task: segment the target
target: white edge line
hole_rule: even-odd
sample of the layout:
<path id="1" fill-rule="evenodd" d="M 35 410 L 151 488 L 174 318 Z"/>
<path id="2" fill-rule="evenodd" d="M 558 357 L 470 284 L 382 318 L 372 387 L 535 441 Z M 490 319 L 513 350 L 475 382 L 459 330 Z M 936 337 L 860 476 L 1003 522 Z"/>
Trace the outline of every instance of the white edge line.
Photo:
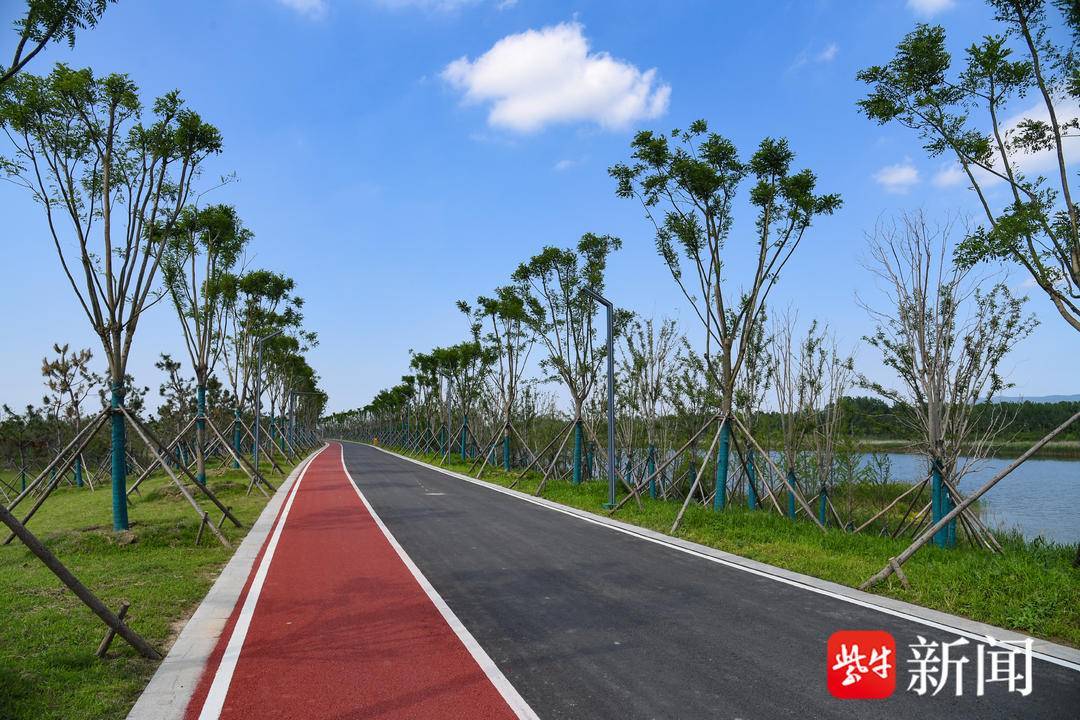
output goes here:
<path id="1" fill-rule="evenodd" d="M 493 491 L 618 532 L 735 569 L 900 618 L 906 620 L 987 643 L 986 635 L 953 626 L 887 607 L 771 573 L 689 548 L 624 527 L 604 518 L 587 516 L 588 512 L 562 506 L 554 502 L 529 496 L 514 490 L 483 481 L 366 443 L 357 443 L 421 466 Z M 1032 649 L 1032 657 L 1079 672 L 1080 664 Z"/>
<path id="2" fill-rule="evenodd" d="M 229 640 L 218 667 L 199 716 L 199 720 L 217 720 L 223 708 L 237 663 L 262 589 L 288 516 L 303 479 L 314 461 L 327 447 L 311 458 L 293 486 L 265 550 Z"/>
<path id="3" fill-rule="evenodd" d="M 521 720 L 540 720 L 538 716 L 513 686 L 486 652 L 438 593 L 398 542 L 368 501 L 349 471 L 345 462 L 344 451 L 344 442 L 340 443 L 342 468 L 352 487 L 380 530 L 431 601 L 515 714 Z"/>

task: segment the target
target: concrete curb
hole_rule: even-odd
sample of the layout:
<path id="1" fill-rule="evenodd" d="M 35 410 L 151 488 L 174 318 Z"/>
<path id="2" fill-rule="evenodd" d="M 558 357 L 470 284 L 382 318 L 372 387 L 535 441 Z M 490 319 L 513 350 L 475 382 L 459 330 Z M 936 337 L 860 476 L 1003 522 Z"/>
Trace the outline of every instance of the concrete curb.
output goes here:
<path id="1" fill-rule="evenodd" d="M 257 557 L 276 520 L 279 511 L 300 473 L 315 455 L 325 449 L 325 445 L 307 456 L 281 484 L 226 565 L 202 602 L 188 621 L 127 717 L 131 720 L 178 720 L 182 718 L 207 662 L 237 602 Z"/>
<path id="2" fill-rule="evenodd" d="M 421 466 L 470 483 L 597 524 L 652 542 L 706 558 L 722 564 L 872 609 L 974 639 L 984 639 L 989 635 L 996 640 L 1024 640 L 1027 636 L 1002 628 L 884 596 L 871 593 L 781 568 L 600 515 L 568 506 L 449 470 L 367 443 L 357 442 Z M 1080 650 L 1034 637 L 1033 656 L 1080 672 Z"/>

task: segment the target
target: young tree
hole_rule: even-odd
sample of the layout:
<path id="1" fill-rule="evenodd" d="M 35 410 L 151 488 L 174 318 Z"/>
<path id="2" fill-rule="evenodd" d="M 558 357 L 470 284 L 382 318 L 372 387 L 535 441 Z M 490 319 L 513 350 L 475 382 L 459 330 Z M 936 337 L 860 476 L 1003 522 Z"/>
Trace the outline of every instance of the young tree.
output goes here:
<path id="1" fill-rule="evenodd" d="M 0 87 L 10 80 L 51 42 L 66 42 L 70 48 L 74 46 L 77 30 L 81 30 L 95 25 L 111 0 L 27 0 L 27 13 L 15 23 L 18 41 L 10 62 L 6 65 L 0 65 Z"/>
<path id="2" fill-rule="evenodd" d="M 205 208 L 185 208 L 172 226 L 161 259 L 163 278 L 180 320 L 185 342 L 195 375 L 196 395 L 196 444 L 197 482 L 206 484 L 205 448 L 206 444 L 206 393 L 207 383 L 225 347 L 225 335 L 228 329 L 226 314 L 230 307 L 228 299 L 235 284 L 234 269 L 244 247 L 251 238 L 251 232 L 244 228 L 234 208 L 226 205 L 215 205 Z"/>
<path id="3" fill-rule="evenodd" d="M 726 487 L 732 409 L 737 380 L 761 321 L 765 304 L 782 271 L 816 216 L 831 214 L 842 205 L 838 194 L 816 194 L 817 177 L 809 170 L 792 172 L 793 153 L 784 139 L 765 138 L 747 163 L 740 159 L 733 142 L 709 130 L 704 120 L 697 120 L 686 131 L 674 130 L 669 136 L 641 130 L 631 143 L 633 164 L 615 164 L 608 172 L 617 182 L 618 196 L 639 199 L 654 227 L 658 252 L 704 327 L 702 360 L 721 397 L 722 422 L 717 462 L 717 487 Z M 748 176 L 755 180 L 748 197 L 757 214 L 749 240 L 755 248 L 755 262 L 746 288 L 734 296 L 724 277 L 728 269 L 724 261 L 726 245 L 734 227 L 734 209 L 740 187 Z M 715 507 L 723 507 L 723 493 L 716 492 Z"/>
<path id="4" fill-rule="evenodd" d="M 495 402 L 501 414 L 502 428 L 502 450 L 504 470 L 510 471 L 511 453 L 512 414 L 516 403 L 523 373 L 534 341 L 534 336 L 529 325 L 523 294 L 524 288 L 519 285 L 497 287 L 492 297 L 482 296 L 478 298 L 474 307 L 463 301 L 458 302 L 459 309 L 472 318 L 474 324 L 479 327 L 481 340 L 489 350 L 493 369 L 487 376 L 491 383 Z"/>
<path id="5" fill-rule="evenodd" d="M 74 434 L 78 435 L 82 425 L 82 404 L 90 393 L 101 384 L 101 378 L 88 368 L 92 359 L 92 351 L 88 348 L 75 352 L 69 352 L 69 344 L 56 344 L 52 347 L 57 356 L 52 360 L 42 358 L 42 374 L 49 390 L 53 393 L 55 412 L 55 418 L 59 424 L 61 412 L 67 422 L 71 423 Z M 82 453 L 78 453 L 74 461 L 74 476 L 78 487 L 83 487 L 83 472 Z"/>
<path id="6" fill-rule="evenodd" d="M 143 109 L 136 86 L 126 75 L 95 76 L 90 69 L 74 70 L 60 64 L 47 78 L 23 74 L 10 81 L 0 96 L 0 124 L 15 146 L 15 158 L 3 163 L 13 181 L 26 188 L 42 206 L 60 263 L 81 307 L 101 341 L 108 364 L 113 406 L 118 409 L 124 404 L 126 368 L 132 342 L 144 309 L 155 299 L 155 281 L 164 243 L 187 200 L 204 158 L 221 150 L 221 134 L 184 105 L 176 90 L 155 100 L 152 123 L 142 124 Z M 123 414 L 115 412 L 112 421 L 113 526 L 119 531 L 128 528 L 126 488 L 126 440 Z"/>
<path id="7" fill-rule="evenodd" d="M 460 456 L 463 461 L 468 457 L 469 418 L 480 395 L 485 378 L 496 359 L 494 349 L 483 347 L 479 340 L 474 339 L 443 348 L 435 348 L 432 352 L 441 371 L 448 379 L 450 391 L 455 397 L 462 414 L 462 425 L 460 431 Z"/>
<path id="8" fill-rule="evenodd" d="M 640 414 L 645 434 L 646 446 L 645 473 L 652 479 L 649 484 L 649 495 L 655 499 L 657 491 L 655 479 L 656 461 L 656 445 L 658 441 L 658 423 L 663 412 L 666 396 L 665 382 L 674 366 L 678 366 L 680 360 L 679 335 L 675 321 L 670 319 L 661 320 L 658 326 L 652 319 L 640 320 L 635 318 L 631 323 L 625 336 L 621 362 L 621 373 L 627 399 L 627 415 Z M 632 451 L 632 432 L 629 445 Z"/>
<path id="9" fill-rule="evenodd" d="M 1055 2 L 1073 41 L 1071 48 L 1055 44 L 1056 33 L 1045 0 L 989 0 L 1003 33 L 987 36 L 967 49 L 965 67 L 954 73 L 951 55 L 947 52 L 945 30 L 940 26 L 919 25 L 898 44 L 896 56 L 886 65 L 866 68 L 856 76 L 872 88 L 859 105 L 865 116 L 881 124 L 896 122 L 915 131 L 931 157 L 952 156 L 979 200 L 986 223 L 974 229 L 956 248 L 956 258 L 963 266 L 994 259 L 1009 260 L 1021 264 L 1071 327 L 1080 331 L 1080 210 L 1073 201 L 1066 158 L 1066 141 L 1076 142 L 1080 121 L 1073 113 L 1080 94 L 1080 69 L 1074 43 L 1080 35 L 1080 15 L 1075 2 Z M 1016 112 L 1015 102 L 1033 95 L 1039 102 L 1012 126 L 1003 120 Z M 1035 152 L 1049 155 L 1052 179 L 1044 177 L 1030 157 Z M 999 208 L 990 187 L 1004 182 L 1010 200 Z"/>
<path id="10" fill-rule="evenodd" d="M 179 462 L 187 463 L 186 446 L 178 436 L 189 422 L 192 408 L 191 395 L 193 382 L 181 374 L 181 363 L 173 359 L 169 353 L 161 353 L 154 367 L 165 374 L 165 380 L 159 387 L 159 395 L 164 401 L 159 407 L 157 412 L 160 423 L 170 425 L 169 435 L 177 438 L 176 457 Z"/>
<path id="11" fill-rule="evenodd" d="M 586 286 L 602 294 L 607 258 L 611 252 L 622 246 L 618 237 L 584 234 L 575 249 L 562 249 L 549 246 L 518 267 L 512 277 L 523 289 L 522 298 L 529 326 L 549 354 L 539 363 L 548 373 L 548 380 L 559 380 L 567 387 L 573 407 L 574 433 L 573 483 L 580 483 L 582 478 L 583 425 L 583 407 L 597 380 L 597 371 L 606 354 L 605 349 L 595 347 L 597 334 L 594 322 L 597 311 L 597 304 L 582 292 Z M 625 313 L 621 313 L 617 328 L 625 325 L 628 319 Z"/>
<path id="12" fill-rule="evenodd" d="M 870 243 L 873 267 L 881 281 L 888 305 L 878 310 L 867 308 L 878 325 L 867 341 L 881 352 L 883 363 L 897 374 L 900 384 L 897 388 L 861 377 L 863 386 L 905 408 L 922 452 L 928 457 L 932 482 L 932 510 L 934 523 L 951 510 L 952 496 L 962 477 L 984 456 L 1006 419 L 1003 409 L 989 402 L 998 393 L 1009 386 L 999 373 L 1000 364 L 1016 343 L 1029 335 L 1038 322 L 1033 315 L 1023 316 L 1024 298 L 1016 298 L 1002 281 L 984 291 L 966 269 L 948 262 L 950 224 L 932 228 L 921 214 L 902 216 L 899 224 L 880 225 Z M 955 526 L 943 528 L 935 540 L 942 547 L 955 541 Z"/>
<path id="13" fill-rule="evenodd" d="M 234 410 L 233 439 L 234 449 L 239 455 L 242 445 L 242 410 L 252 400 L 255 378 L 255 341 L 279 329 L 300 327 L 303 319 L 302 312 L 303 300 L 295 295 L 295 282 L 284 275 L 267 270 L 252 270 L 232 280 L 225 279 L 223 294 L 226 315 L 224 325 L 228 328 L 223 350 L 227 379 L 235 402 Z M 239 463 L 234 461 L 234 468 L 239 468 Z"/>

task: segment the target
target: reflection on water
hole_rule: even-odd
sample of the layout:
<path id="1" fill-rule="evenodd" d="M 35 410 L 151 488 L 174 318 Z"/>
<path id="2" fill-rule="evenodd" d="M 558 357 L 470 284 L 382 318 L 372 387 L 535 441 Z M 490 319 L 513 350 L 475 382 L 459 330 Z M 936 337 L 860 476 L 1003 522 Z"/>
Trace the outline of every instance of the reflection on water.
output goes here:
<path id="1" fill-rule="evenodd" d="M 1016 529 L 1029 539 L 1040 535 L 1048 540 L 1069 544 L 1080 541 L 1080 460 L 1040 459 L 1029 459 L 991 489 L 981 500 L 982 516 L 989 525 L 1003 529 Z M 926 476 L 926 460 L 917 455 L 889 453 L 894 481 L 917 482 Z M 965 477 L 960 485 L 961 492 L 970 493 L 1011 463 L 1012 459 L 992 458 L 981 462 L 976 470 Z"/>

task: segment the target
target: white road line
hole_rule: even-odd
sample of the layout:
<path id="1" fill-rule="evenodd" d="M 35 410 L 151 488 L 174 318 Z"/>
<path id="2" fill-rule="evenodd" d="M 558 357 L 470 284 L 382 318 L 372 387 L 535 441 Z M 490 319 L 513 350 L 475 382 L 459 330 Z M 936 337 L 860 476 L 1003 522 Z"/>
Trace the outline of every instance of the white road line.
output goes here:
<path id="1" fill-rule="evenodd" d="M 327 448 L 311 458 L 297 479 L 286 502 L 265 550 L 215 675 L 198 720 L 216 720 L 220 716 L 239 657 L 267 574 L 288 516 L 300 486 L 313 461 Z"/>
<path id="2" fill-rule="evenodd" d="M 383 522 L 362 492 L 346 466 L 344 455 L 344 443 L 340 443 L 342 469 L 359 498 L 383 534 L 421 587 L 494 686 L 520 720 L 539 720 L 538 716 L 503 674 L 496 664 L 454 613 L 412 560 Z"/>
<path id="3" fill-rule="evenodd" d="M 601 518 L 587 517 L 552 503 L 448 470 L 372 445 L 367 445 L 381 452 L 487 489 L 624 534 L 735 569 L 893 616 L 916 623 L 987 643 L 987 636 L 907 613 L 833 591 L 774 574 L 722 558 L 717 557 L 610 523 Z M 1080 664 L 1033 650 L 1032 656 L 1041 660 L 1076 671 L 1080 671 Z"/>

